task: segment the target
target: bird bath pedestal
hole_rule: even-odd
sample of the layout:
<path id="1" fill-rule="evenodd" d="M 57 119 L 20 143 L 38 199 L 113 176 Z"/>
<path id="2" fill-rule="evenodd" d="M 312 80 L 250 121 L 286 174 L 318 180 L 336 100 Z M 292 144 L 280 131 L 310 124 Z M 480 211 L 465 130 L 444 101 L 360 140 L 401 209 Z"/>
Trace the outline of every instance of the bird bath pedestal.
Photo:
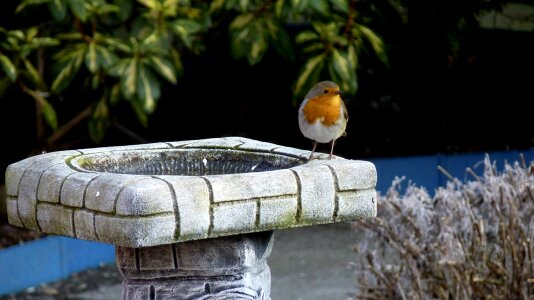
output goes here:
<path id="1" fill-rule="evenodd" d="M 328 161 L 325 155 L 308 162 L 310 152 L 238 137 L 63 151 L 38 155 L 10 165 L 6 172 L 6 184 L 8 217 L 10 224 L 43 232 L 108 243 L 116 245 L 116 262 L 123 275 L 123 299 L 270 299 L 270 272 L 266 262 L 273 244 L 273 230 L 373 217 L 376 213 L 376 169 L 370 162 L 349 160 L 338 157 Z"/>

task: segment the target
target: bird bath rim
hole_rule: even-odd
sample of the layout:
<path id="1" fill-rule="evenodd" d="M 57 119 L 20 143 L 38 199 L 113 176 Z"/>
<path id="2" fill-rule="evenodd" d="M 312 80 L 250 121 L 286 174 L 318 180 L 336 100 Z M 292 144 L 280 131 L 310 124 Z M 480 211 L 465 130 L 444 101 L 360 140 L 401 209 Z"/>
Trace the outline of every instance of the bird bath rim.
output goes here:
<path id="1" fill-rule="evenodd" d="M 199 148 L 146 149 L 138 150 L 121 150 L 98 152 L 76 156 L 69 160 L 70 167 L 81 172 L 111 173 L 120 174 L 143 175 L 198 176 L 235 174 L 270 171 L 290 168 L 305 164 L 307 160 L 302 158 L 262 151 L 230 149 L 226 148 Z"/>
<path id="2" fill-rule="evenodd" d="M 317 159 L 307 162 L 310 151 L 287 147 L 240 137 L 230 137 L 199 140 L 61 151 L 34 156 L 10 165 L 6 171 L 6 185 L 8 220 L 10 224 L 51 234 L 55 234 L 131 247 L 146 247 L 208 238 L 345 221 L 376 216 L 376 168 L 369 162 L 336 158 L 331 160 Z M 224 152 L 242 155 L 258 155 L 270 162 L 250 172 L 236 170 L 230 174 L 201 174 L 194 176 L 182 176 L 168 175 L 164 172 L 144 172 L 147 174 L 131 174 L 123 170 L 119 173 L 88 171 L 88 158 L 112 161 L 128 151 L 155 157 L 157 153 L 190 153 L 196 151 L 203 154 Z M 250 171 L 257 162 L 246 167 Z M 203 164 L 202 160 L 197 160 L 196 165 Z M 215 160 L 209 160 L 208 166 Z"/>

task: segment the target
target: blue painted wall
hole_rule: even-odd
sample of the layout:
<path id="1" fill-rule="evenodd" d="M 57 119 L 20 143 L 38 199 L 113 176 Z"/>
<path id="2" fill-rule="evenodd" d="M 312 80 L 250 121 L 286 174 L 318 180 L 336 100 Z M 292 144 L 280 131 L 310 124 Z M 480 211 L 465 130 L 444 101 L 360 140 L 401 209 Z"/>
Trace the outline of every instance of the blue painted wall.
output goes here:
<path id="1" fill-rule="evenodd" d="M 446 155 L 441 154 L 425 156 L 409 157 L 383 158 L 369 159 L 377 167 L 378 179 L 377 190 L 384 194 L 387 190 L 395 177 L 405 176 L 407 180 L 410 180 L 418 186 L 424 186 L 430 193 L 439 186 L 444 186 L 447 180 L 446 176 L 436 169 L 438 165 L 442 167 L 453 176 L 463 181 L 468 180 L 475 180 L 466 171 L 466 167 L 471 167 L 476 174 L 482 175 L 483 171 L 483 162 L 486 152 L 477 153 Z M 534 149 L 522 151 L 492 152 L 487 153 L 492 161 L 495 161 L 498 169 L 502 170 L 505 161 L 512 162 L 520 160 L 520 152 L 524 155 L 526 162 L 534 161 Z"/>
<path id="2" fill-rule="evenodd" d="M 39 284 L 54 281 L 68 277 L 72 273 L 96 267 L 101 263 L 114 263 L 115 257 L 115 253 L 114 246 L 105 244 L 64 237 L 50 236 L 45 238 L 38 240 L 0 250 L 0 295 L 13 293 Z"/>

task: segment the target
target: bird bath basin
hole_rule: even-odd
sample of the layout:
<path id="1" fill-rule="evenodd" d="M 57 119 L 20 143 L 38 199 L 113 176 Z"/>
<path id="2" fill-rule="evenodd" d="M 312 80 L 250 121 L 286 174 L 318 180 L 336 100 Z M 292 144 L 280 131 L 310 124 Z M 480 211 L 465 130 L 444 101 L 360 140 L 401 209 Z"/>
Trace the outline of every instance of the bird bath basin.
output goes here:
<path id="1" fill-rule="evenodd" d="M 338 157 L 328 161 L 325 154 L 308 163 L 308 151 L 237 137 L 63 151 L 38 155 L 10 165 L 6 172 L 6 185 L 8 217 L 10 224 L 49 233 L 114 244 L 117 248 L 117 264 L 123 275 L 123 299 L 224 299 L 270 299 L 270 272 L 266 262 L 272 246 L 273 230 L 352 220 L 376 216 L 376 169 L 370 162 L 349 160 Z"/>

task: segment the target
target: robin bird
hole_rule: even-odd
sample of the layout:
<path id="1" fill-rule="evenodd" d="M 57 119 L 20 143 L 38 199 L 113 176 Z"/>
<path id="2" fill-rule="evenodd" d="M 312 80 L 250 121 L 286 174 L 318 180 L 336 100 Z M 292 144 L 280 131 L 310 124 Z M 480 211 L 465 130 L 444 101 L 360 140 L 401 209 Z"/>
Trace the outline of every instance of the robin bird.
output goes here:
<path id="1" fill-rule="evenodd" d="M 318 143 L 327 143 L 331 142 L 331 149 L 329 159 L 332 158 L 335 141 L 341 136 L 347 135 L 345 131 L 348 120 L 348 113 L 345 105 L 340 96 L 343 92 L 339 88 L 337 84 L 331 81 L 323 81 L 316 84 L 308 93 L 300 106 L 298 115 L 299 127 L 304 136 L 313 141 L 313 148 L 309 159 L 311 160 Z"/>

